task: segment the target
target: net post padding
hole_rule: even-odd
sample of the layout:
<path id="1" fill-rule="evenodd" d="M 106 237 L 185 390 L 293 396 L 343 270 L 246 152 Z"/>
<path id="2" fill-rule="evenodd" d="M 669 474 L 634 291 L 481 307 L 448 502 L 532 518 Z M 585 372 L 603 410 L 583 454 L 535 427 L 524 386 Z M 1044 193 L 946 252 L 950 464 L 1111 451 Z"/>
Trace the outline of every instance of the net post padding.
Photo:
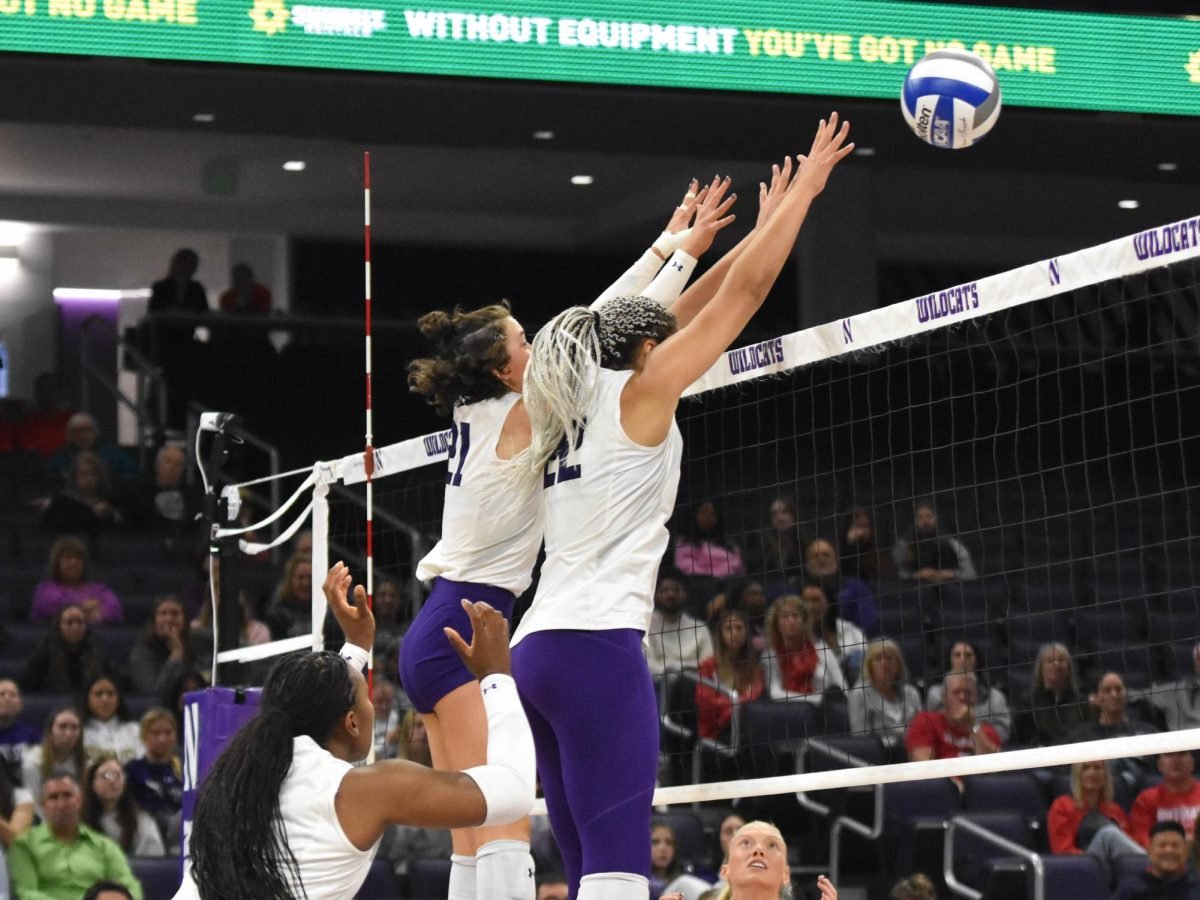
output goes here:
<path id="1" fill-rule="evenodd" d="M 1191 751 L 1200 748 L 1200 728 L 1179 731 L 1115 738 L 949 759 L 847 768 L 799 774 L 658 788 L 652 800 L 654 806 L 726 800 L 826 790 L 1033 769 L 1092 761 L 1148 756 L 1164 753 Z M 545 801 L 538 799 L 533 810 L 534 815 L 546 815 Z"/>

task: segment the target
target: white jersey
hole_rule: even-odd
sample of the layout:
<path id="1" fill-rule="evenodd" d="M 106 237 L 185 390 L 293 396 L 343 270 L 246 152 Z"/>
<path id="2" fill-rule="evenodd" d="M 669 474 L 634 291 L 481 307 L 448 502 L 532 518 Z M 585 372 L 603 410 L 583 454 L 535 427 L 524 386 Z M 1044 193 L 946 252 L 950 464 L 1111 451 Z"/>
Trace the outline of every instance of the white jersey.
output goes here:
<path id="1" fill-rule="evenodd" d="M 504 511 L 506 488 L 504 474 L 508 461 L 498 458 L 496 451 L 506 418 L 521 395 L 511 392 L 502 397 L 456 407 L 453 414 L 452 441 L 447 473 L 441 540 L 418 564 L 417 577 L 425 582 L 437 577 L 498 587 L 519 595 L 528 588 L 542 539 L 544 506 L 539 491 L 534 491 L 524 504 L 514 510 Z"/>
<path id="2" fill-rule="evenodd" d="M 546 554 L 536 595 L 513 639 L 514 645 L 529 633 L 546 630 L 604 630 L 630 628 L 645 632 L 649 626 L 658 567 L 669 540 L 666 523 L 675 505 L 683 440 L 674 421 L 667 437 L 656 447 L 640 446 L 627 435 L 620 421 L 620 396 L 633 372 L 600 369 L 597 388 L 572 465 L 567 465 L 566 440 L 548 465 L 544 480 L 546 515 Z"/>
<path id="3" fill-rule="evenodd" d="M 354 846 L 342 829 L 335 808 L 335 798 L 343 778 L 352 768 L 350 764 L 334 757 L 308 736 L 293 738 L 293 760 L 280 792 L 280 812 L 287 843 L 298 864 L 304 892 L 310 900 L 341 900 L 355 895 L 365 880 L 379 845 L 378 841 L 369 849 L 361 850 Z M 185 866 L 185 878 L 174 900 L 194 900 L 199 894 L 190 874 L 190 866 Z M 302 896 L 300 885 L 290 884 L 292 896 Z"/>

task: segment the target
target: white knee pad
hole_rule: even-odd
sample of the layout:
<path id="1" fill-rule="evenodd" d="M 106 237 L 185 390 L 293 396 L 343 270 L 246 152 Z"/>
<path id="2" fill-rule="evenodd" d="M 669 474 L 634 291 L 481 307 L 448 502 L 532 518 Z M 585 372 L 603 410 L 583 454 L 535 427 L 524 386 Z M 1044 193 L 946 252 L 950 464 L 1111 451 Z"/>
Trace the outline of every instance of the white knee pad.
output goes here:
<path id="1" fill-rule="evenodd" d="M 527 842 L 516 840 L 495 840 L 485 844 L 476 852 L 476 895 L 479 900 L 534 900 L 536 895 L 535 874 L 535 865 Z"/>
<path id="2" fill-rule="evenodd" d="M 592 874 L 581 877 L 577 900 L 647 900 L 649 893 L 648 878 L 630 873 L 610 872 Z"/>
<path id="3" fill-rule="evenodd" d="M 451 854 L 451 867 L 448 892 L 448 900 L 476 900 L 476 857 L 457 854 Z"/>

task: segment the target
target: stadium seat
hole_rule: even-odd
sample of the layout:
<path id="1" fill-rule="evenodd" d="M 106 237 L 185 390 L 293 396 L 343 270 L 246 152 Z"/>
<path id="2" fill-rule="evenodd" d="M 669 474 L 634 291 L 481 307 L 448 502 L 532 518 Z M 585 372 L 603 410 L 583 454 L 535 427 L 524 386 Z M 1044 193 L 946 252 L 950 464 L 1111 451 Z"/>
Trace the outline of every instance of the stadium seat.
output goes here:
<path id="1" fill-rule="evenodd" d="M 357 900 L 400 900 L 405 896 L 395 875 L 391 862 L 377 857 L 372 863 L 366 879 L 356 895 Z"/>
<path id="2" fill-rule="evenodd" d="M 1109 896 L 1107 881 L 1100 864 L 1093 856 L 1085 855 L 1042 855 L 1044 871 L 1044 896 L 1056 900 L 1093 900 Z"/>
<path id="3" fill-rule="evenodd" d="M 1029 825 L 1038 845 L 1045 845 L 1044 824 L 1047 812 L 1047 805 L 1042 787 L 1031 773 L 1025 772 L 1013 772 L 975 775 L 965 778 L 964 809 L 969 813 L 996 812 L 1018 812 Z"/>
<path id="4" fill-rule="evenodd" d="M 1147 634 L 1147 608 L 1144 602 L 1132 600 L 1126 602 L 1080 608 L 1075 615 L 1076 639 L 1080 649 L 1096 649 L 1122 642 L 1133 644 L 1144 644 Z"/>
<path id="5" fill-rule="evenodd" d="M 953 863 L 956 876 L 964 883 L 975 888 L 982 888 L 987 880 L 988 864 L 996 860 L 1011 857 L 1011 853 L 966 830 L 960 829 L 955 834 Z M 1023 813 L 1014 811 L 994 811 L 990 812 L 969 812 L 956 815 L 955 820 L 968 820 L 1000 837 L 1031 850 L 1035 848 L 1032 832 Z"/>
<path id="6" fill-rule="evenodd" d="M 695 814 L 685 811 L 673 810 L 668 812 L 654 814 L 654 821 L 662 821 L 671 826 L 675 836 L 676 857 L 686 870 L 690 865 L 706 869 L 712 868 L 710 852 L 712 842 L 706 835 L 701 821 Z"/>
<path id="7" fill-rule="evenodd" d="M 932 779 L 918 782 L 897 782 L 884 785 L 884 810 L 885 820 L 883 846 L 885 868 L 889 875 L 919 871 L 939 874 L 942 870 L 942 854 L 946 821 L 961 809 L 961 796 L 957 787 L 947 779 Z"/>
<path id="8" fill-rule="evenodd" d="M 23 694 L 23 710 L 19 718 L 39 730 L 43 730 L 47 719 L 52 712 L 63 707 L 79 705 L 79 698 L 72 694 L 56 694 L 27 692 Z"/>
<path id="9" fill-rule="evenodd" d="M 449 859 L 431 859 L 429 860 L 413 860 L 408 864 L 406 897 L 410 900 L 444 900 L 448 893 L 451 863 Z"/>
<path id="10" fill-rule="evenodd" d="M 171 900 L 178 889 L 182 878 L 181 861 L 175 857 L 131 857 L 129 861 L 131 870 L 141 883 L 145 900 Z"/>

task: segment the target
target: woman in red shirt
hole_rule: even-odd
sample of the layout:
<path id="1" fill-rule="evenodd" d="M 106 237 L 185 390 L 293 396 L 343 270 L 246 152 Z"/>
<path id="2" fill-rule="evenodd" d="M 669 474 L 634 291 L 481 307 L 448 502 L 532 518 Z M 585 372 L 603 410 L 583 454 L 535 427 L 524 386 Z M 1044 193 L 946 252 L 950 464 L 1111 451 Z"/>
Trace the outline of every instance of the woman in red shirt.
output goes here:
<path id="1" fill-rule="evenodd" d="M 1058 797 L 1052 804 L 1046 817 L 1049 845 L 1052 853 L 1075 855 L 1086 853 L 1097 858 L 1112 879 L 1114 859 L 1123 855 L 1145 855 L 1143 850 L 1128 834 L 1129 825 L 1125 812 L 1114 802 L 1111 774 L 1107 765 L 1103 760 L 1073 764 L 1071 771 L 1071 794 Z"/>
<path id="2" fill-rule="evenodd" d="M 730 608 L 721 612 L 716 629 L 715 655 L 699 662 L 700 677 L 714 684 L 702 683 L 697 684 L 695 696 L 698 712 L 698 730 L 701 737 L 714 739 L 729 730 L 735 703 L 747 702 L 760 698 L 764 689 L 764 681 L 757 654 L 752 645 L 749 622 L 745 612 L 737 608 Z M 715 685 L 735 693 L 735 700 Z"/>

